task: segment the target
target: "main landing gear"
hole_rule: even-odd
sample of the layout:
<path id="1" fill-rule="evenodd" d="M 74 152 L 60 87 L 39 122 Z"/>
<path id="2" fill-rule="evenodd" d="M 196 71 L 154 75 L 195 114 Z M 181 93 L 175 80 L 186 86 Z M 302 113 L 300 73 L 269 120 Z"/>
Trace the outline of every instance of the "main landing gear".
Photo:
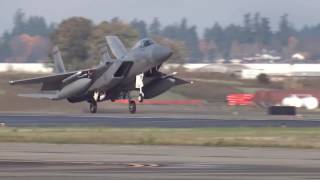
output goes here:
<path id="1" fill-rule="evenodd" d="M 128 100 L 128 109 L 131 114 L 135 114 L 137 110 L 136 102 L 131 98 L 130 93 L 127 92 L 125 95 Z M 97 112 L 98 107 L 97 102 L 98 102 L 96 98 L 95 99 L 93 95 L 90 101 L 88 101 L 90 105 L 89 109 L 92 114 L 98 113 Z M 138 99 L 140 103 L 141 102 L 143 101 L 143 95 L 140 95 Z"/>
<path id="2" fill-rule="evenodd" d="M 131 114 L 135 114 L 137 109 L 136 104 L 137 103 L 133 100 L 132 99 L 132 98 L 129 92 L 126 92 L 126 96 L 128 99 L 128 107 L 129 111 Z"/>
<path id="3" fill-rule="evenodd" d="M 136 112 L 136 105 L 135 101 L 131 100 L 129 100 L 129 111 L 131 114 L 135 114 Z"/>
<path id="4" fill-rule="evenodd" d="M 90 104 L 90 108 L 89 109 L 92 114 L 98 113 L 97 112 L 97 107 L 98 109 L 97 104 L 97 102 L 91 102 Z"/>
<path id="5" fill-rule="evenodd" d="M 105 95 L 104 92 L 93 92 L 91 95 L 90 101 L 87 101 L 91 104 L 90 105 L 89 109 L 92 114 L 98 113 L 97 112 L 98 107 L 97 105 L 98 101 L 102 101 L 100 100 L 104 99 Z"/>

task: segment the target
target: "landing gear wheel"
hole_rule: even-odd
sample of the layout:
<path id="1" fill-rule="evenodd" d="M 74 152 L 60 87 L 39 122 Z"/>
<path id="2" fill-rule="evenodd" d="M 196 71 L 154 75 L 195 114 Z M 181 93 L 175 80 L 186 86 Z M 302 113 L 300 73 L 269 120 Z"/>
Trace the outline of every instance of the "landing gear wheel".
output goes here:
<path id="1" fill-rule="evenodd" d="M 131 114 L 135 114 L 136 112 L 136 105 L 135 101 L 130 100 L 129 103 L 129 111 Z"/>
<path id="2" fill-rule="evenodd" d="M 90 103 L 90 108 L 89 108 L 91 113 L 93 114 L 97 113 L 97 103 Z"/>
<path id="3" fill-rule="evenodd" d="M 141 104 L 144 100 L 144 98 L 143 94 L 139 94 L 138 99 L 138 100 Z"/>

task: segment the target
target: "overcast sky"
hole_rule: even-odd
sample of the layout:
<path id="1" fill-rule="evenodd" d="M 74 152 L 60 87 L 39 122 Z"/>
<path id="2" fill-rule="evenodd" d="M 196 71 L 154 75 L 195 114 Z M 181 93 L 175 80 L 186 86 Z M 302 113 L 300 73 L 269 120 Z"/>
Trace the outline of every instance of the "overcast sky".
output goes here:
<path id="1" fill-rule="evenodd" d="M 238 24 L 242 22 L 242 16 L 247 12 L 259 12 L 264 16 L 269 17 L 273 22 L 273 27 L 275 27 L 279 17 L 285 13 L 289 13 L 291 21 L 295 23 L 299 28 L 307 24 L 316 24 L 320 23 L 320 0 L 1 0 L 0 5 L 0 32 L 12 28 L 12 17 L 15 11 L 19 8 L 23 9 L 28 15 L 37 15 L 44 16 L 50 22 L 59 22 L 63 19 L 73 16 L 83 16 L 92 19 L 96 22 L 104 20 L 109 20 L 116 16 L 126 21 L 130 21 L 135 18 L 142 19 L 150 23 L 154 17 L 158 17 L 164 24 L 168 24 L 178 22 L 184 17 L 188 19 L 190 23 L 197 25 L 200 32 L 206 27 L 212 26 L 215 21 L 219 22 L 224 25 L 231 23 Z"/>

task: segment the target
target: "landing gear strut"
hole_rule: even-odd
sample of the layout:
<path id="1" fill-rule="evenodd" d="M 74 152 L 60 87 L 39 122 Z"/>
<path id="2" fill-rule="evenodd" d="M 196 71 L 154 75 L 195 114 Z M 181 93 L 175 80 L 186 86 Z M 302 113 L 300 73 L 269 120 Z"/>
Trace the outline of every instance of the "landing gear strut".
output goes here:
<path id="1" fill-rule="evenodd" d="M 91 98 L 87 101 L 91 104 L 90 105 L 89 109 L 92 114 L 93 114 L 97 113 L 97 109 L 98 109 L 97 103 L 98 101 L 96 99 L 97 96 L 95 94 L 97 93 L 92 93 L 92 95 L 91 93 L 89 97 Z"/>
<path id="2" fill-rule="evenodd" d="M 141 91 L 138 97 L 138 100 L 141 104 L 144 100 L 144 95 Z"/>
<path id="3" fill-rule="evenodd" d="M 143 78 L 144 80 L 144 75 L 143 73 L 141 74 L 136 76 L 136 88 L 140 89 L 139 90 L 138 102 L 139 101 L 141 104 L 144 100 L 144 96 L 143 89 L 144 85 Z"/>
<path id="4" fill-rule="evenodd" d="M 129 100 L 129 112 L 132 114 L 136 113 L 136 105 L 135 101 L 131 100 Z"/>
<path id="5" fill-rule="evenodd" d="M 98 107 L 97 106 L 97 102 L 91 102 L 90 104 L 90 108 L 89 108 L 91 113 L 93 114 L 97 113 L 97 109 Z"/>
<path id="6" fill-rule="evenodd" d="M 129 92 L 126 92 L 122 95 L 124 95 L 123 98 L 127 98 L 128 100 L 128 107 L 129 111 L 131 114 L 135 114 L 137 109 L 136 104 L 137 103 L 133 100 L 132 99 Z M 89 109 L 92 114 L 93 114 L 97 113 L 98 105 L 97 107 L 97 102 L 98 102 L 94 97 L 94 95 L 92 95 L 92 97 L 87 101 L 91 104 L 90 105 Z M 143 100 L 143 95 L 139 95 L 139 101 L 142 102 Z"/>
<path id="7" fill-rule="evenodd" d="M 136 112 L 136 102 L 133 100 L 132 99 L 130 93 L 131 92 L 126 92 L 126 95 L 128 99 L 128 107 L 129 111 L 131 114 L 135 114 Z"/>

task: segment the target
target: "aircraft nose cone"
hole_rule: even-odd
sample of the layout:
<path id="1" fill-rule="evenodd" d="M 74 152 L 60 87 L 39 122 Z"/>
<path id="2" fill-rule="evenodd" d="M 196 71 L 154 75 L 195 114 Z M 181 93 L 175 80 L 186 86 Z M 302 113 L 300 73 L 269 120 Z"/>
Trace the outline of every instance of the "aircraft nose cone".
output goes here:
<path id="1" fill-rule="evenodd" d="M 167 47 L 163 46 L 156 46 L 158 47 L 154 48 L 152 55 L 153 59 L 156 60 L 156 61 L 161 63 L 165 61 L 171 56 L 172 56 L 173 53 L 171 49 Z"/>

